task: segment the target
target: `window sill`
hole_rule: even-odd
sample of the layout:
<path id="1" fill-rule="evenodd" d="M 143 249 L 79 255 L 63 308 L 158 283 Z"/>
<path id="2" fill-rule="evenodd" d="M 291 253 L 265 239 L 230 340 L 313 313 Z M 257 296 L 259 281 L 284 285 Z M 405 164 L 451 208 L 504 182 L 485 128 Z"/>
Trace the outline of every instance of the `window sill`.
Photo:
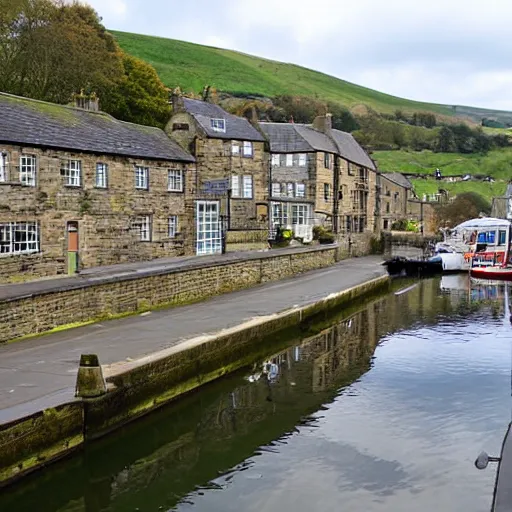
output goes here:
<path id="1" fill-rule="evenodd" d="M 108 190 L 108 187 L 106 186 L 99 186 L 95 185 L 94 188 L 94 189 L 99 190 Z"/>
<path id="2" fill-rule="evenodd" d="M 135 190 L 138 191 L 147 191 L 145 192 L 149 191 L 149 188 L 145 188 L 135 187 Z"/>
<path id="3" fill-rule="evenodd" d="M 25 256 L 42 254 L 42 250 L 34 250 L 32 251 L 27 251 L 11 253 L 0 253 L 0 258 L 14 257 Z"/>
<path id="4" fill-rule="evenodd" d="M 180 194 L 184 193 L 184 190 L 172 190 L 168 189 L 167 192 L 172 193 L 182 193 Z"/>
<path id="5" fill-rule="evenodd" d="M 83 188 L 82 185 L 74 185 L 64 184 L 65 189 L 66 188 L 73 189 L 78 189 Z"/>

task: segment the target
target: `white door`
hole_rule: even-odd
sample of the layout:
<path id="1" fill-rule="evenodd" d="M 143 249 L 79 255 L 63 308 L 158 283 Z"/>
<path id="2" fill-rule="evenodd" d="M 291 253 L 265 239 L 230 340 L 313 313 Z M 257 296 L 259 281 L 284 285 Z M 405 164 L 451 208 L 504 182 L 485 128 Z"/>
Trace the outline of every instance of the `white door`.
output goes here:
<path id="1" fill-rule="evenodd" d="M 222 253 L 222 232 L 219 211 L 219 202 L 215 201 L 196 201 L 196 208 L 197 236 L 196 252 L 198 255 Z"/>

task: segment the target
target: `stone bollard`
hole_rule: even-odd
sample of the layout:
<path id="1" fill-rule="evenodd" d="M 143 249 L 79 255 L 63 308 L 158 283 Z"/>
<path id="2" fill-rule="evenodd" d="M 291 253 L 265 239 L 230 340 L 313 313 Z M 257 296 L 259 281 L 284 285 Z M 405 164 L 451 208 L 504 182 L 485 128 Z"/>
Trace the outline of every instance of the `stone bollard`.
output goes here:
<path id="1" fill-rule="evenodd" d="M 87 398 L 91 398 L 100 396 L 106 393 L 106 384 L 103 376 L 102 369 L 99 363 L 98 356 L 94 354 L 90 354 L 88 355 L 81 355 L 76 384 L 75 393 L 75 397 Z"/>

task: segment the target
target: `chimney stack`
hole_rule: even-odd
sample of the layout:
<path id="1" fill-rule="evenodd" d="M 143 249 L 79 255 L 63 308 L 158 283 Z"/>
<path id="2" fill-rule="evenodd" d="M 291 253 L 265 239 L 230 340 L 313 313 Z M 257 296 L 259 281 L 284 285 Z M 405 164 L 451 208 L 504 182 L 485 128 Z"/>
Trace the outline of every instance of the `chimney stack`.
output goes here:
<path id="1" fill-rule="evenodd" d="M 183 97 L 180 87 L 179 86 L 177 87 L 171 91 L 170 97 L 170 101 L 172 108 L 173 113 L 175 113 L 183 110 L 184 108 Z"/>
<path id="2" fill-rule="evenodd" d="M 321 116 L 316 117 L 313 122 L 313 128 L 327 135 L 330 135 L 332 128 L 332 114 L 328 113 Z"/>
<path id="3" fill-rule="evenodd" d="M 74 106 L 81 109 L 90 111 L 99 112 L 99 99 L 95 93 L 86 94 L 82 91 L 78 94 L 74 94 L 73 99 Z"/>

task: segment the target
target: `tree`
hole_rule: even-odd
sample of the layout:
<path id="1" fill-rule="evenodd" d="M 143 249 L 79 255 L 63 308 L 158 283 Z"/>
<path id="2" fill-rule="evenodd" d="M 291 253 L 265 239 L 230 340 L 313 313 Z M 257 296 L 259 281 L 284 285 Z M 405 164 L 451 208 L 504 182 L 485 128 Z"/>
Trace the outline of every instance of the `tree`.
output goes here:
<path id="1" fill-rule="evenodd" d="M 467 192 L 457 195 L 454 200 L 437 208 L 436 215 L 437 225 L 440 227 L 448 226 L 453 227 L 469 219 L 476 218 L 482 213 L 487 215 L 491 213 L 491 205 L 484 197 L 477 193 L 473 192 Z"/>
<path id="2" fill-rule="evenodd" d="M 122 60 L 124 73 L 123 77 L 115 87 L 105 96 L 104 109 L 119 119 L 145 125 L 164 127 L 170 117 L 170 108 L 168 91 L 151 65 L 137 58 L 124 54 Z"/>
<path id="3" fill-rule="evenodd" d="M 333 128 L 346 132 L 352 132 L 359 129 L 359 125 L 357 121 L 350 111 L 344 107 L 336 103 L 329 102 L 327 105 L 327 111 L 332 114 L 332 124 Z"/>
<path id="4" fill-rule="evenodd" d="M 454 134 L 452 130 L 448 127 L 444 126 L 440 130 L 438 136 L 436 147 L 436 151 L 441 152 L 457 152 L 457 147 Z"/>
<path id="5" fill-rule="evenodd" d="M 114 40 L 101 24 L 99 16 L 91 7 L 77 3 L 68 4 L 49 0 L 0 0 L 0 67 L 2 71 L 0 79 L 0 88 L 6 92 L 58 103 L 67 103 L 72 94 L 81 90 L 94 91 L 102 97 L 122 77 L 121 52 Z"/>

